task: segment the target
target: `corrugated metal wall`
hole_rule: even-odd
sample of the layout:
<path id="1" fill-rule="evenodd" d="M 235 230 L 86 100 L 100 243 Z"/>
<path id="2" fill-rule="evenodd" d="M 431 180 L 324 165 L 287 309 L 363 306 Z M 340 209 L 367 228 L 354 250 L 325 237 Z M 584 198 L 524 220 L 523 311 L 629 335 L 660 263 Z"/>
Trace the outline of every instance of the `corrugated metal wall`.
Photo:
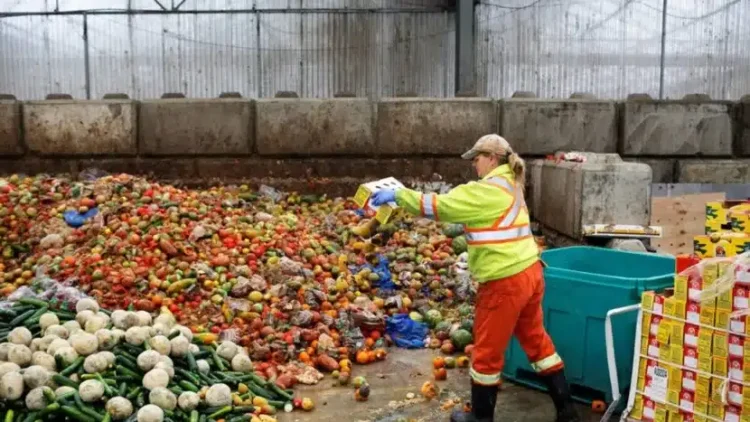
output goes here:
<path id="1" fill-rule="evenodd" d="M 437 97 L 454 95 L 455 17 L 452 0 L 186 0 L 111 0 L 0 0 L 0 12 L 73 12 L 100 8 L 156 11 L 182 3 L 181 12 L 210 10 L 218 13 L 70 15 L 0 17 L 0 92 L 13 94 L 22 99 L 39 99 L 52 92 L 66 92 L 77 98 L 99 98 L 108 92 L 124 92 L 134 98 L 156 98 L 167 92 L 181 92 L 192 97 L 214 97 L 224 91 L 238 91 L 248 97 L 270 97 L 280 90 L 295 91 L 304 97 L 329 97 L 339 92 L 350 92 L 360 96 L 379 97 L 405 93 Z M 567 97 L 574 92 L 589 92 L 604 98 L 624 98 L 628 93 L 644 92 L 658 98 L 662 76 L 664 98 L 679 98 L 688 93 L 705 92 L 715 98 L 736 99 L 750 92 L 750 33 L 745 22 L 750 22 L 750 0 L 668 0 L 664 64 L 661 63 L 663 0 L 480 0 L 476 10 L 476 62 L 478 94 L 491 97 L 507 97 L 520 90 L 532 91 L 541 97 Z M 371 10 L 351 12 L 355 7 Z"/>
<path id="2" fill-rule="evenodd" d="M 493 97 L 508 97 L 516 91 L 531 91 L 542 97 L 565 98 L 575 92 L 589 92 L 603 98 L 622 98 L 631 93 L 647 93 L 658 99 L 661 73 L 662 0 L 483 0 L 477 8 L 477 71 L 479 91 Z M 665 98 L 680 98 L 689 93 L 708 93 L 712 98 L 736 99 L 750 92 L 750 52 L 745 46 L 750 45 L 750 33 L 742 22 L 750 22 L 750 0 L 668 0 L 663 93 Z"/>
<path id="3" fill-rule="evenodd" d="M 340 92 L 372 97 L 391 96 L 402 93 L 442 97 L 451 96 L 454 91 L 454 52 L 455 38 L 453 13 L 439 10 L 444 1 L 426 0 L 211 0 L 207 1 L 187 0 L 179 10 L 217 10 L 223 13 L 179 14 L 107 14 L 0 17 L 0 90 L 24 99 L 40 99 L 52 92 L 70 93 L 76 98 L 86 98 L 86 47 L 88 51 L 90 98 L 101 98 L 105 93 L 121 92 L 138 99 L 159 97 L 166 92 L 181 92 L 190 97 L 215 97 L 226 91 L 237 91 L 248 97 L 269 97 L 280 91 L 294 91 L 304 97 L 331 97 Z M 128 7 L 128 0 L 39 0 L 31 3 L 24 0 L 13 8 L 7 7 L 1 11 L 78 11 L 94 7 L 120 9 Z M 160 6 L 152 0 L 129 0 L 132 9 L 159 10 Z M 285 9 L 334 9 L 321 13 L 275 11 Z M 381 12 L 373 11 L 350 12 L 346 8 L 389 8 Z M 171 7 L 171 0 L 159 0 L 160 4 Z M 84 34 L 84 18 L 86 22 L 86 42 Z"/>

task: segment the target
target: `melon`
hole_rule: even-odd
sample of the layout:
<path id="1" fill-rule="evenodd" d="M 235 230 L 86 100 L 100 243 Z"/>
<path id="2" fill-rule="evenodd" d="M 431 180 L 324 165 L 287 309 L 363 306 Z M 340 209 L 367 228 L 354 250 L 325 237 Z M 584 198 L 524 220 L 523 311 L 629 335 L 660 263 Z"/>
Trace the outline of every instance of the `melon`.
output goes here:
<path id="1" fill-rule="evenodd" d="M 417 322 L 423 322 L 423 317 L 419 312 L 413 311 L 409 314 L 410 319 Z"/>
<path id="2" fill-rule="evenodd" d="M 457 350 L 463 351 L 466 346 L 472 343 L 473 340 L 472 335 L 470 332 L 464 329 L 458 329 L 452 333 L 450 337 L 451 341 Z"/>
<path id="3" fill-rule="evenodd" d="M 452 244 L 451 245 L 454 252 L 457 255 L 467 251 L 468 245 L 465 236 L 462 235 L 457 237 L 452 240 Z"/>
<path id="4" fill-rule="evenodd" d="M 448 237 L 452 238 L 456 238 L 464 233 L 464 229 L 463 225 L 459 224 L 448 224 L 444 226 L 443 230 L 443 234 Z"/>
<path id="5" fill-rule="evenodd" d="M 430 310 L 425 313 L 425 322 L 432 328 L 436 327 L 436 325 L 442 321 L 442 315 L 439 310 L 433 309 Z"/>

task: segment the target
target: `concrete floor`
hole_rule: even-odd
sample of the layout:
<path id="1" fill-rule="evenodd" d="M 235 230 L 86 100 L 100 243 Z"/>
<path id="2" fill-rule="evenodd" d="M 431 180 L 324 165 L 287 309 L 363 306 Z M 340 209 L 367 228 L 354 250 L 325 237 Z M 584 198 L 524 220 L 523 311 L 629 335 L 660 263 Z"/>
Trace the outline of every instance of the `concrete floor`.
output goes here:
<path id="1" fill-rule="evenodd" d="M 278 414 L 278 422 L 313 422 L 346 421 L 399 422 L 402 417 L 404 421 L 445 422 L 449 420 L 450 410 L 441 410 L 441 403 L 453 398 L 467 401 L 469 393 L 469 377 L 467 369 L 452 369 L 448 371 L 448 379 L 437 384 L 442 390 L 438 400 L 425 401 L 418 391 L 424 382 L 432 379 L 432 358 L 439 354 L 432 350 L 406 350 L 393 348 L 385 361 L 365 366 L 355 366 L 353 376 L 365 376 L 371 387 L 371 394 L 368 402 L 355 402 L 353 386 L 339 386 L 329 375 L 317 385 L 296 387 L 299 396 L 312 398 L 317 408 L 309 413 L 298 411 L 288 414 Z M 495 421 L 500 422 L 529 421 L 554 422 L 554 409 L 548 395 L 506 382 L 498 398 Z M 598 422 L 602 416 L 590 411 L 588 407 L 579 406 L 583 422 Z M 407 399 L 407 393 L 415 393 L 415 399 Z"/>

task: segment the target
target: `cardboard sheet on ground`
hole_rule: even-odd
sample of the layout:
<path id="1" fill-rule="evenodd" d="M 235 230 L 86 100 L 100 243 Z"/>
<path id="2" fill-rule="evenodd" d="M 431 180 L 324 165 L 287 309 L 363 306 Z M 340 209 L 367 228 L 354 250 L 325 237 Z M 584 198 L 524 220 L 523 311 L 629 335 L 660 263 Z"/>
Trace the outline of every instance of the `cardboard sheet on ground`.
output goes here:
<path id="1" fill-rule="evenodd" d="M 693 252 L 693 236 L 705 233 L 705 223 L 706 201 L 725 201 L 725 193 L 710 193 L 685 195 L 670 197 L 654 197 L 652 201 L 651 224 L 661 226 L 663 230 L 662 238 L 652 239 L 652 245 L 659 251 L 671 254 L 689 254 Z"/>

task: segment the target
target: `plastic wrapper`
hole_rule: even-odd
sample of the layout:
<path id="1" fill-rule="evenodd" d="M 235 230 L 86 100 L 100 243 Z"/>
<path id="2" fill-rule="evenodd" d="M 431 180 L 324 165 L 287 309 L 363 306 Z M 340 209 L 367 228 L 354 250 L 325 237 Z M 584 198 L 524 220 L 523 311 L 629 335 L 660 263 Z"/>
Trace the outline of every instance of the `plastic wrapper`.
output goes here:
<path id="1" fill-rule="evenodd" d="M 687 294 L 689 300 L 704 302 L 712 300 L 732 290 L 738 285 L 750 288 L 750 251 L 737 256 L 707 259 L 701 261 L 697 264 L 682 271 L 679 275 L 687 278 L 688 290 Z M 750 303 L 735 303 L 734 310 L 730 315 L 731 318 L 736 318 L 750 314 Z"/>
<path id="2" fill-rule="evenodd" d="M 305 310 L 306 311 L 301 311 L 297 313 L 291 317 L 290 322 L 293 326 L 306 327 L 312 323 L 313 319 L 313 313 L 309 311 Z"/>
<path id="3" fill-rule="evenodd" d="M 412 320 L 407 314 L 399 314 L 387 319 L 386 325 L 386 332 L 391 338 L 396 346 L 409 349 L 421 348 L 425 347 L 425 338 L 428 336 L 429 330 L 426 324 Z"/>
<path id="4" fill-rule="evenodd" d="M 240 338 L 240 334 L 239 330 L 233 328 L 233 329 L 222 330 L 219 336 L 221 342 L 222 341 L 231 341 L 235 343 L 239 343 Z"/>
<path id="5" fill-rule="evenodd" d="M 250 311 L 252 305 L 248 300 L 244 299 L 239 299 L 229 297 L 225 299 L 225 302 L 230 309 L 235 312 L 245 312 Z"/>
<path id="6" fill-rule="evenodd" d="M 22 298 L 33 298 L 47 301 L 66 302 L 71 305 L 75 305 L 78 300 L 90 297 L 76 288 L 71 286 L 72 280 L 65 282 L 60 282 L 47 276 L 45 266 L 41 266 L 37 268 L 35 277 L 29 285 L 21 287 L 9 295 L 4 301 L 0 302 L 0 308 L 5 309 L 12 307 L 15 302 Z"/>
<path id="7" fill-rule="evenodd" d="M 271 198 L 274 202 L 278 202 L 283 198 L 283 194 L 277 190 L 273 188 L 266 185 L 261 185 L 259 189 L 259 194 L 266 197 Z"/>

